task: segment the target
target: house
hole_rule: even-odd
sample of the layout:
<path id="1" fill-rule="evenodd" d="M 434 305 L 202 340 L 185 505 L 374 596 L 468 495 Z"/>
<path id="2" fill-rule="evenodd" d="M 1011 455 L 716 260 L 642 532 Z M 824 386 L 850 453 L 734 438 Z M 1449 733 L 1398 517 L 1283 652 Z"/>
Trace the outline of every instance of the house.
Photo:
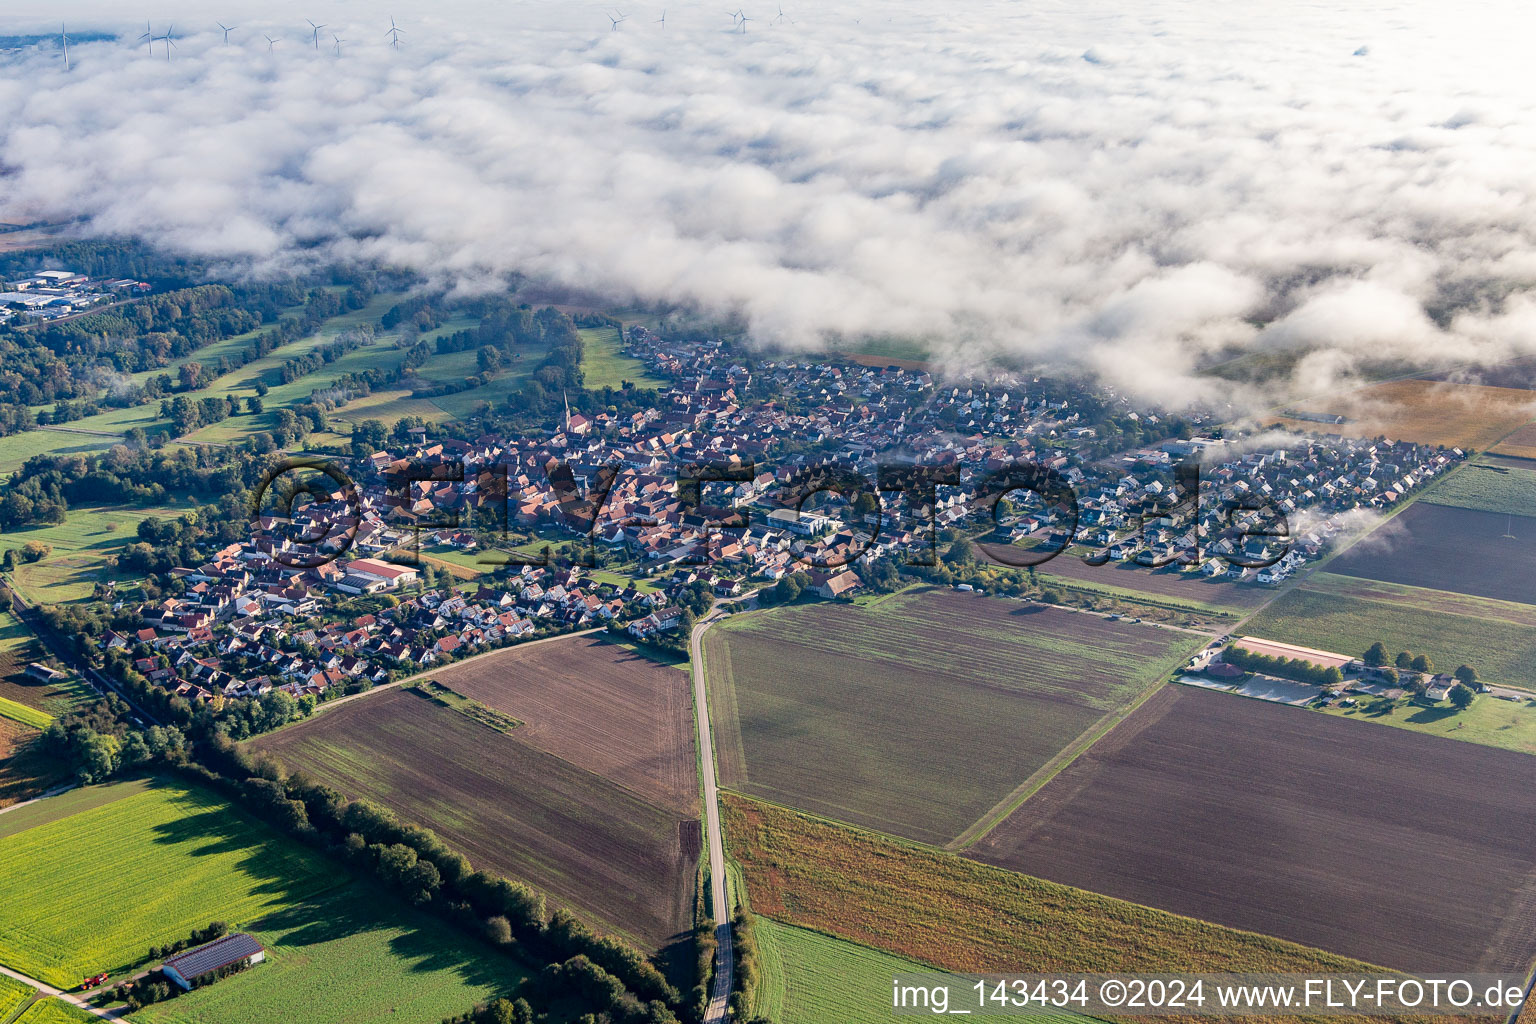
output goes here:
<path id="1" fill-rule="evenodd" d="M 858 576 L 850 570 L 845 570 L 827 578 L 821 582 L 815 585 L 814 589 L 824 598 L 833 599 L 843 596 L 860 586 L 861 582 Z"/>
<path id="2" fill-rule="evenodd" d="M 265 958 L 264 946 L 254 937 L 246 933 L 233 933 L 222 938 L 169 958 L 163 963 L 162 970 L 168 979 L 185 990 L 190 990 L 195 980 L 210 973 L 233 966 L 247 966 L 262 962 Z"/>

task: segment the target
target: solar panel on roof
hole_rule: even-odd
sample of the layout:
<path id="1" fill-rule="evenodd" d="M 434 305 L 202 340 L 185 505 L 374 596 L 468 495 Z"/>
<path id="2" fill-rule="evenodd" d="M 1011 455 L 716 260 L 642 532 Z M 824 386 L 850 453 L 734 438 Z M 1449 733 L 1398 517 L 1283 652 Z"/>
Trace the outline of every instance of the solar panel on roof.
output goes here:
<path id="1" fill-rule="evenodd" d="M 236 933 L 165 960 L 165 966 L 173 969 L 188 981 L 201 975 L 236 962 L 263 951 L 262 944 L 251 935 L 244 933 Z"/>

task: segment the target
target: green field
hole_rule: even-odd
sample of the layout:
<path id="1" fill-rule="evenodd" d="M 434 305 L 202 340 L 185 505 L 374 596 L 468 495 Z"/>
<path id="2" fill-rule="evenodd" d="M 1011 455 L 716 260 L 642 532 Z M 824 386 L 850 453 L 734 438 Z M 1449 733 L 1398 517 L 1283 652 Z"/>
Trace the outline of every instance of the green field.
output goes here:
<path id="1" fill-rule="evenodd" d="M 72 673 L 55 683 L 42 682 L 26 674 L 27 663 L 44 658 L 44 652 L 29 629 L 10 612 L 0 613 L 0 699 L 11 701 L 52 717 L 58 717 L 94 699 L 95 692 L 88 684 Z"/>
<path id="2" fill-rule="evenodd" d="M 1454 506 L 1476 510 L 1527 516 L 1536 515 L 1536 471 L 1527 470 L 1474 461 L 1434 481 L 1418 499 L 1429 503 Z"/>
<path id="3" fill-rule="evenodd" d="M 736 615 L 706 633 L 705 656 L 722 783 L 738 791 L 912 839 L 941 844 L 950 841 L 1003 801 L 1106 716 L 1116 714 L 1166 677 L 1202 641 L 1197 637 L 1034 605 L 931 590 L 916 589 L 864 606 L 811 604 Z"/>
<path id="4" fill-rule="evenodd" d="M 56 997 L 49 997 L 32 1004 L 22 1016 L 17 1020 L 16 1024 L 93 1024 L 100 1019 L 92 1014 Z"/>
<path id="5" fill-rule="evenodd" d="M 46 453 L 61 454 L 90 454 L 106 450 L 122 440 L 120 436 L 103 436 L 62 430 L 40 429 L 0 437 L 0 478 L 6 477 L 20 468 L 30 457 Z"/>
<path id="6" fill-rule="evenodd" d="M 761 957 L 762 979 L 756 1012 L 779 1024 L 884 1024 L 892 1019 L 892 979 L 897 974 L 915 972 L 936 973 L 930 966 L 804 928 L 788 925 L 760 916 L 755 919 L 755 932 Z M 972 1014 L 966 1019 L 994 1022 L 1013 1020 L 1080 1022 L 1089 1019 L 1069 1013 L 1041 1014 L 1007 1016 Z"/>
<path id="7" fill-rule="evenodd" d="M 656 388 L 664 386 L 667 381 L 650 373 L 643 361 L 624 354 L 618 330 L 611 327 L 578 329 L 583 342 L 582 372 L 584 386 L 589 389 L 608 387 L 618 390 L 626 380 L 641 388 Z"/>
<path id="8" fill-rule="evenodd" d="M 0 838 L 0 903 L 9 911 L 0 922 L 0 961 L 52 984 L 68 986 L 101 969 L 118 975 L 142 962 L 146 948 L 182 938 L 216 918 L 254 932 L 271 951 L 271 960 L 244 974 L 134 1016 L 145 1020 L 298 1022 L 436 1020 L 519 985 L 525 974 L 521 965 L 393 898 L 330 860 L 279 835 L 207 792 L 169 780 L 94 788 L 65 795 L 62 817 L 43 802 L 13 813 L 30 816 L 25 829 Z"/>
<path id="9" fill-rule="evenodd" d="M 6 1022 L 35 995 L 36 990 L 29 985 L 5 975 L 0 975 L 0 1022 Z"/>
<path id="10" fill-rule="evenodd" d="M 112 581 L 122 583 L 136 581 L 139 577 L 107 569 L 106 559 L 137 539 L 138 524 L 147 517 L 180 515 L 179 510 L 123 505 L 109 506 L 83 506 L 69 509 L 63 524 L 25 527 L 0 534 L 0 552 L 10 548 L 19 549 L 32 540 L 49 545 L 53 551 L 38 562 L 18 564 L 12 575 L 17 588 L 31 601 L 39 603 L 62 603 L 90 599 L 94 583 Z"/>
<path id="11" fill-rule="evenodd" d="M 53 717 L 44 712 L 0 696 L 0 716 L 37 729 L 44 729 L 53 721 Z"/>
<path id="12" fill-rule="evenodd" d="M 1464 663 L 1472 666 L 1483 681 L 1536 689 L 1536 615 L 1529 606 L 1317 573 L 1302 587 L 1284 594 L 1243 626 L 1245 634 L 1332 651 L 1357 657 L 1379 639 L 1392 655 L 1401 650 L 1429 655 L 1438 671 L 1449 671 Z"/>

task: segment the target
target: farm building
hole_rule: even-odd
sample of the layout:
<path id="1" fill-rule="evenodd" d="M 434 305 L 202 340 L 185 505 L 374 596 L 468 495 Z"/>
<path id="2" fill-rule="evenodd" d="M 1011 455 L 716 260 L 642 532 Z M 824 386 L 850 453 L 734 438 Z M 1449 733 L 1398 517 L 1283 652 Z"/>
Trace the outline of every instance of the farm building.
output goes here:
<path id="1" fill-rule="evenodd" d="M 265 958 L 265 949 L 259 941 L 247 933 L 235 933 L 171 957 L 164 962 L 162 969 L 167 978 L 185 990 L 190 990 L 194 979 L 218 970 L 236 965 L 250 965 L 262 962 Z"/>
<path id="2" fill-rule="evenodd" d="M 1237 639 L 1232 646 L 1241 648 L 1251 653 L 1271 657 L 1289 659 L 1298 659 L 1327 668 L 1337 668 L 1342 672 L 1354 659 L 1349 656 L 1255 637 L 1244 636 Z"/>
<path id="3" fill-rule="evenodd" d="M 27 675 L 46 683 L 52 683 L 62 678 L 64 674 L 40 663 L 34 662 L 28 664 L 26 671 Z"/>

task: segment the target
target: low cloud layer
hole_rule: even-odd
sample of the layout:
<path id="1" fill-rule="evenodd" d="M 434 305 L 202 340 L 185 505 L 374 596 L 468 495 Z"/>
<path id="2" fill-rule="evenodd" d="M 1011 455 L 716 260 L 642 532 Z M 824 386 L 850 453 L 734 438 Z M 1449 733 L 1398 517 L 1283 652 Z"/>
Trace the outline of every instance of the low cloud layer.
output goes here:
<path id="1" fill-rule="evenodd" d="M 1085 370 L 1144 399 L 1176 405 L 1232 397 L 1193 371 L 1231 351 L 1305 352 L 1294 370 L 1302 392 L 1334 387 L 1369 359 L 1486 365 L 1536 348 L 1536 116 L 1526 52 L 1534 15 L 1516 5 L 1375 4 L 1338 12 L 1302 5 L 862 2 L 802 9 L 753 0 L 744 34 L 719 5 L 632 7 L 616 32 L 603 8 L 581 4 L 433 4 L 430 16 L 393 11 L 405 33 L 401 50 L 387 47 L 388 12 L 347 0 L 303 8 L 231 2 L 230 9 L 170 8 L 157 15 L 154 32 L 177 20 L 173 59 L 130 42 L 145 29 L 115 14 L 71 4 L 72 28 L 115 30 L 125 41 L 75 46 L 67 75 L 56 50 L 40 50 L 0 60 L 0 220 L 73 219 L 260 273 L 311 259 L 361 257 L 410 267 L 443 284 L 478 289 L 514 274 L 615 299 L 740 314 L 760 341 L 810 348 L 865 334 L 921 339 L 946 367 L 972 370 L 1003 358 Z M 7 31 L 45 30 L 57 6 L 12 4 Z M 303 18 L 326 22 L 316 51 Z M 212 19 L 239 26 L 226 47 Z"/>

